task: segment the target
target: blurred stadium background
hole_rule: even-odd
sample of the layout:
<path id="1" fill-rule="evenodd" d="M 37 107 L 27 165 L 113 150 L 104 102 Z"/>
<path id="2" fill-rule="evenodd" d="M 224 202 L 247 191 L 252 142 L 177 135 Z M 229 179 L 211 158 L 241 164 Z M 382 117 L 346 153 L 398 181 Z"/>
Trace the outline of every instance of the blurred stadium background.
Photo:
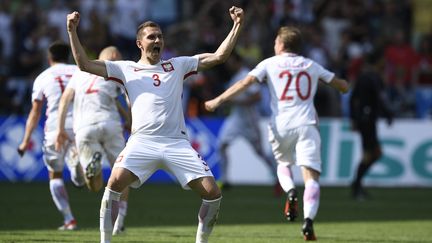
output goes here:
<path id="1" fill-rule="evenodd" d="M 34 78 L 47 67 L 46 50 L 51 42 L 58 39 L 67 40 L 65 15 L 75 9 L 81 12 L 79 34 L 88 54 L 94 57 L 106 45 L 116 45 L 121 51 L 125 59 L 137 60 L 139 54 L 135 44 L 135 27 L 145 20 L 154 20 L 163 27 L 165 42 L 164 58 L 181 55 L 191 55 L 216 49 L 232 25 L 226 9 L 233 5 L 243 7 L 246 14 L 245 25 L 235 50 L 243 57 L 246 66 L 252 67 L 264 58 L 273 55 L 273 41 L 279 25 L 298 25 L 304 33 L 305 41 L 302 54 L 311 58 L 351 82 L 355 80 L 366 56 L 375 52 L 384 65 L 381 73 L 386 85 L 386 91 L 396 116 L 393 126 L 387 127 L 382 120 L 379 124 L 379 136 L 383 145 L 384 155 L 377 165 L 373 167 L 365 181 L 366 185 L 377 187 L 402 187 L 407 188 L 422 187 L 415 192 L 431 195 L 432 177 L 432 0 L 252 0 L 248 1 L 206 0 L 0 0 L 0 196 L 0 205 L 13 205 L 8 203 L 19 199 L 7 199 L 10 192 L 21 185 L 16 182 L 47 182 L 47 173 L 42 161 L 43 120 L 33 135 L 32 145 L 29 151 L 23 158 L 19 158 L 16 149 L 23 136 L 25 121 L 31 105 L 31 91 Z M 324 86 L 320 86 L 315 101 L 321 124 L 323 165 L 322 186 L 346 187 L 350 182 L 361 154 L 359 137 L 349 129 L 349 94 L 342 96 Z M 218 130 L 230 109 L 222 108 L 213 113 L 207 113 L 203 107 L 203 101 L 212 98 L 224 90 L 231 74 L 224 64 L 191 77 L 185 84 L 184 99 L 185 114 L 192 143 L 210 164 L 215 175 L 219 177 L 218 156 L 216 148 Z M 228 176 L 234 185 L 267 186 L 272 184 L 274 179 L 244 141 L 239 139 L 230 147 L 229 156 L 232 161 Z M 269 114 L 268 93 L 263 85 L 263 99 L 260 106 L 262 134 L 266 138 L 266 124 Z M 172 183 L 171 177 L 164 173 L 158 173 L 150 179 L 151 183 Z M 425 219 L 431 221 L 431 208 L 421 207 L 417 209 L 426 211 Z M 342 189 L 341 200 L 349 200 L 348 194 Z M 0 228 L 11 228 L 1 223 Z M 268 144 L 264 140 L 263 144 L 268 150 Z M 402 209 L 416 210 L 408 206 Z M 133 205 L 134 196 L 130 198 Z M 105 176 L 109 173 L 106 167 Z"/>

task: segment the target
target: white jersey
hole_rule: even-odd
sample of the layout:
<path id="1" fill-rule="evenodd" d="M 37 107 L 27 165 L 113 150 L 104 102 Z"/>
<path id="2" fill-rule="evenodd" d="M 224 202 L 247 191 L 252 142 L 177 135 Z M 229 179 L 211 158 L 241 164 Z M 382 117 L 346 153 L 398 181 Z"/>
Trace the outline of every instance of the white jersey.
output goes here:
<path id="1" fill-rule="evenodd" d="M 284 53 L 264 60 L 257 65 L 249 74 L 256 77 L 261 83 L 266 77 L 269 87 L 271 99 L 272 119 L 270 125 L 278 130 L 295 128 L 304 125 L 311 125 L 319 123 L 315 108 L 313 103 L 319 80 L 329 83 L 335 74 L 325 69 L 320 65 L 309 59 L 301 56 L 288 53 Z"/>
<path id="2" fill-rule="evenodd" d="M 73 123 L 73 127 L 75 132 L 84 127 L 101 122 L 112 122 L 121 124 L 121 120 L 116 103 L 116 98 L 121 94 L 121 90 L 120 86 L 112 82 L 105 81 L 104 78 L 82 71 L 77 71 L 71 79 L 67 87 L 73 89 L 75 92 L 73 110 L 73 114 L 74 118 Z"/>
<path id="3" fill-rule="evenodd" d="M 48 68 L 39 75 L 34 81 L 32 95 L 32 101 L 38 100 L 42 102 L 45 98 L 47 103 L 46 111 L 45 134 L 45 139 L 50 140 L 54 138 L 57 129 L 58 121 L 58 107 L 61 96 L 74 72 L 78 69 L 76 65 L 64 64 L 57 64 Z M 69 108 L 67 112 L 65 124 L 66 129 L 72 129 L 72 108 Z"/>
<path id="4" fill-rule="evenodd" d="M 108 75 L 108 79 L 118 82 L 124 85 L 131 104 L 132 114 L 132 134 L 138 133 L 145 136 L 159 137 L 180 138 L 188 139 L 183 113 L 182 102 L 183 81 L 190 75 L 196 73 L 198 66 L 198 57 L 178 57 L 165 61 L 161 61 L 154 65 L 146 65 L 131 61 L 105 61 Z"/>

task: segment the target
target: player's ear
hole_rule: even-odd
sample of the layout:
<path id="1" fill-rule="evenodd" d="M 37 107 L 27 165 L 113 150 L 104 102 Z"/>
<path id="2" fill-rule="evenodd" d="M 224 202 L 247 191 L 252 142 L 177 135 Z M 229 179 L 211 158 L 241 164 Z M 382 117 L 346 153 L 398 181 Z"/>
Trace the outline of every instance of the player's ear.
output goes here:
<path id="1" fill-rule="evenodd" d="M 140 50 L 142 47 L 142 45 L 140 40 L 136 40 L 136 44 Z"/>

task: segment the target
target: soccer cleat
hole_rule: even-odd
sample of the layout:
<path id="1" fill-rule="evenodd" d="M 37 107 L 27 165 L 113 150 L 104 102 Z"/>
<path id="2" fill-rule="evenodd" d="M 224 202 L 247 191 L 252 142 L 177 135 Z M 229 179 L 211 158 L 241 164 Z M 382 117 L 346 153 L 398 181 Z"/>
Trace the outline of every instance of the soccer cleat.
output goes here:
<path id="1" fill-rule="evenodd" d="M 288 191 L 284 210 L 285 216 L 288 221 L 293 221 L 297 218 L 298 214 L 298 200 L 297 193 L 296 189 L 292 189 Z"/>
<path id="2" fill-rule="evenodd" d="M 370 196 L 369 195 L 361 185 L 353 183 L 351 186 L 351 195 L 354 200 L 360 201 L 364 201 L 370 198 Z"/>
<path id="3" fill-rule="evenodd" d="M 77 224 L 75 219 L 72 220 L 67 223 L 66 223 L 58 228 L 58 230 L 63 231 L 72 231 L 77 229 Z"/>
<path id="4" fill-rule="evenodd" d="M 304 221 L 302 228 L 302 232 L 305 241 L 313 241 L 317 240 L 317 239 L 314 233 L 313 224 L 313 220 L 309 219 L 311 218 L 306 218 Z"/>
<path id="5" fill-rule="evenodd" d="M 101 164 L 102 154 L 99 152 L 95 152 L 92 157 L 90 163 L 87 165 L 85 173 L 87 178 L 90 179 L 98 175 L 101 171 Z"/>

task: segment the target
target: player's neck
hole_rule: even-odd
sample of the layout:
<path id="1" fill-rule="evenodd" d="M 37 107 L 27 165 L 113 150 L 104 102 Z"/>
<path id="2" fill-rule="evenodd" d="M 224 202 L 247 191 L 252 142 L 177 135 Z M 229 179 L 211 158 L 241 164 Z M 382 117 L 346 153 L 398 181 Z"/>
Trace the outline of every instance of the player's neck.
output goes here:
<path id="1" fill-rule="evenodd" d="M 154 65 L 160 62 L 160 61 L 161 60 L 157 59 L 141 58 L 138 62 L 138 63 L 146 65 Z"/>

